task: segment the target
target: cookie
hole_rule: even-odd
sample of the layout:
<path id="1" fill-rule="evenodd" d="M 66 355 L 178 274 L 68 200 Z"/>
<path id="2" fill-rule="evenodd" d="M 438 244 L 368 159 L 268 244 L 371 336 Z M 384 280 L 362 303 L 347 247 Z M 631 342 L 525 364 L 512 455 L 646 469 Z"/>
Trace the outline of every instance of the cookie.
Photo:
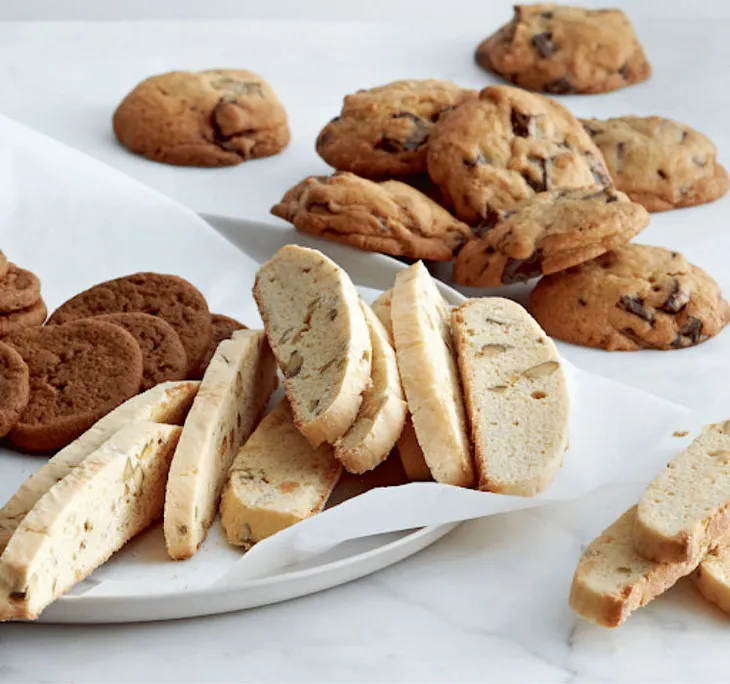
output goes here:
<path id="1" fill-rule="evenodd" d="M 5 314 L 0 314 L 0 338 L 22 328 L 42 325 L 46 319 L 48 311 L 45 304 L 41 298 L 30 307 Z"/>
<path id="2" fill-rule="evenodd" d="M 601 121 L 596 119 L 582 120 L 584 127 L 601 150 L 612 178 L 617 188 L 651 211 L 661 211 L 710 202 L 722 197 L 728 190 L 729 183 L 727 170 L 716 160 L 717 150 L 708 138 L 686 125 L 658 116 L 643 117 L 625 116 Z"/>
<path id="3" fill-rule="evenodd" d="M 476 91 L 464 89 L 454 83 L 430 79 L 397 81 L 381 86 L 356 92 L 345 97 L 341 114 L 325 126 L 317 138 L 316 149 L 322 159 L 338 170 L 348 171 L 364 177 L 375 179 L 396 178 L 426 172 L 426 151 L 431 128 L 443 113 L 467 100 L 476 98 Z"/>
<path id="4" fill-rule="evenodd" d="M 4 437 L 17 422 L 28 403 L 29 397 L 29 368 L 21 356 L 13 347 L 0 342 L 0 437 Z"/>
<path id="5" fill-rule="evenodd" d="M 187 375 L 187 355 L 178 335 L 169 323 L 159 317 L 143 313 L 117 313 L 97 316 L 95 320 L 102 320 L 122 327 L 133 336 L 141 348 L 143 363 L 143 371 L 140 391 L 145 391 L 162 382 L 185 379 Z"/>
<path id="6" fill-rule="evenodd" d="M 538 194 L 501 213 L 494 212 L 491 223 L 484 222 L 479 229 L 480 238 L 469 242 L 459 251 L 454 264 L 453 277 L 458 284 L 476 287 L 493 287 L 521 282 L 543 275 L 563 270 L 589 260 L 629 242 L 649 223 L 649 214 L 641 205 L 631 202 L 626 195 L 610 187 L 596 189 L 592 188 L 559 189 Z"/>
<path id="7" fill-rule="evenodd" d="M 212 332 L 212 336 L 210 344 L 202 361 L 193 375 L 196 378 L 202 378 L 212 358 L 220 343 L 225 340 L 230 339 L 235 331 L 243 329 L 247 329 L 247 326 L 223 314 L 211 314 Z"/>
<path id="8" fill-rule="evenodd" d="M 559 94 L 576 93 L 601 93 L 614 90 L 646 80 L 651 75 L 651 68 L 629 20 L 621 10 L 594 10 L 550 4 L 516 5 L 513 19 L 478 46 L 475 57 L 477 62 L 484 68 L 523 88 Z"/>
<path id="9" fill-rule="evenodd" d="M 29 271 L 18 267 L 10 262 L 4 277 L 0 278 L 0 314 L 9 313 L 28 308 L 37 303 L 41 295 L 40 282 L 36 275 Z"/>
<path id="10" fill-rule="evenodd" d="M 120 326 L 97 320 L 84 320 L 71 323 L 16 331 L 3 340 L 17 351 L 29 367 L 30 379 L 30 395 L 28 404 L 8 436 L 14 444 L 27 451 L 45 451 L 59 449 L 74 440 L 107 413 L 139 391 L 143 367 L 142 354 L 136 340 Z"/>
<path id="11" fill-rule="evenodd" d="M 140 312 L 158 316 L 170 324 L 178 335 L 187 355 L 188 374 L 194 373 L 206 353 L 212 339 L 212 325 L 206 301 L 202 294 L 191 284 L 178 276 L 153 273 L 138 273 L 99 284 L 75 296 L 60 306 L 49 319 L 48 324 L 60 324 L 84 318 L 110 313 Z"/>
<path id="12" fill-rule="evenodd" d="M 9 268 L 9 262 L 5 254 L 0 250 L 0 278 L 4 278 L 7 273 Z"/>
<path id="13" fill-rule="evenodd" d="M 313 176 L 306 179 L 287 192 L 279 204 L 272 208 L 272 214 L 291 222 L 302 232 L 354 246 L 364 250 L 417 259 L 438 260 L 451 260 L 455 251 L 472 235 L 469 227 L 456 219 L 438 204 L 410 186 L 394 180 L 377 183 L 346 172 L 339 172 L 329 177 Z"/>
<path id="14" fill-rule="evenodd" d="M 728 322 L 730 310 L 714 280 L 700 268 L 689 263 L 681 254 L 653 246 L 630 244 L 563 272 L 545 277 L 540 280 L 530 296 L 530 308 L 536 319 L 549 335 L 572 343 L 611 350 L 678 349 L 698 344 L 718 334 Z"/>
<path id="15" fill-rule="evenodd" d="M 245 70 L 215 69 L 198 72 L 172 72 L 148 78 L 127 95 L 114 113 L 113 128 L 119 142 L 132 152 L 153 160 L 171 164 L 208 167 L 235 165 L 247 160 L 277 154 L 287 146 L 290 138 L 286 112 L 270 86 L 257 75 Z"/>
<path id="16" fill-rule="evenodd" d="M 492 210 L 508 209 L 518 202 L 539 193 L 559 187 L 578 187 L 610 184 L 610 178 L 601 153 L 579 122 L 559 103 L 546 97 L 507 86 L 490 86 L 481 91 L 478 100 L 467 102 L 445 115 L 432 130 L 427 153 L 428 170 L 431 177 L 440 187 L 446 200 L 451 204 L 457 217 L 470 224 L 477 224 L 487 218 Z"/>

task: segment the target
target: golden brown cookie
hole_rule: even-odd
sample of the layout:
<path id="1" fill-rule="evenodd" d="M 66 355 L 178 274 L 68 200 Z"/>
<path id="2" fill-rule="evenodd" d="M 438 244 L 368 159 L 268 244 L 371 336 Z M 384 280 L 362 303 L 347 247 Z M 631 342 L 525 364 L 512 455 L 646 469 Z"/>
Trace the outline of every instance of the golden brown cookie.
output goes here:
<path id="1" fill-rule="evenodd" d="M 10 439 L 17 446 L 28 451 L 45 451 L 58 449 L 68 444 L 110 411 L 139 391 L 142 374 L 142 355 L 138 344 L 130 334 L 117 325 L 91 319 L 61 325 L 19 330 L 4 338 L 4 342 L 13 347 L 29 367 L 30 379 L 30 395 L 28 404 L 10 433 Z"/>
<path id="2" fill-rule="evenodd" d="M 29 395 L 29 372 L 27 364 L 14 348 L 0 341 L 0 437 L 4 437 L 17 422 L 28 403 Z"/>
<path id="3" fill-rule="evenodd" d="M 300 231 L 367 250 L 415 259 L 436 260 L 451 260 L 456 249 L 472 235 L 469 227 L 452 216 L 443 208 L 411 186 L 394 180 L 377 183 L 346 172 L 339 172 L 329 177 L 312 176 L 294 186 L 272 210 L 273 214 L 291 222 Z"/>
<path id="4" fill-rule="evenodd" d="M 209 167 L 234 165 L 247 160 L 277 154 L 287 146 L 290 136 L 286 113 L 272 89 L 260 76 L 245 70 L 215 69 L 198 72 L 172 72 L 148 78 L 127 95 L 114 113 L 113 128 L 118 140 L 131 151 L 153 160 L 172 164 Z"/>
<path id="5" fill-rule="evenodd" d="M 138 273 L 99 284 L 75 296 L 60 306 L 50 317 L 48 324 L 59 324 L 109 313 L 140 312 L 158 316 L 170 324 L 178 335 L 187 355 L 188 373 L 193 373 L 203 359 L 212 338 L 212 326 L 206 301 L 202 294 L 191 284 L 178 276 L 153 273 Z"/>
<path id="6" fill-rule="evenodd" d="M 13 312 L 28 308 L 37 303 L 41 295 L 40 282 L 36 275 L 11 263 L 9 265 L 4 277 L 0 278 L 0 314 Z"/>
<path id="7" fill-rule="evenodd" d="M 375 179 L 400 178 L 426 172 L 426 150 L 431 128 L 443 113 L 467 100 L 476 98 L 476 91 L 464 89 L 450 81 L 428 80 L 404 80 L 350 94 L 345 98 L 341 114 L 326 125 L 317 138 L 316 145 L 317 152 L 329 164 L 338 170 L 349 171 L 364 177 Z"/>
<path id="8" fill-rule="evenodd" d="M 4 314 L 0 314 L 0 338 L 22 328 L 42 325 L 46 319 L 48 311 L 43 300 L 39 299 L 38 301 L 26 309 L 22 309 L 11 313 Z"/>
<path id="9" fill-rule="evenodd" d="M 490 210 L 508 209 L 518 202 L 537 193 L 560 187 L 580 187 L 610 184 L 610 178 L 601 153 L 577 119 L 564 107 L 550 98 L 507 86 L 490 86 L 482 90 L 478 100 L 464 103 L 446 115 L 432 128 L 427 156 L 429 175 L 440 187 L 445 197 L 461 220 L 474 225 L 488 217 Z"/>
<path id="10" fill-rule="evenodd" d="M 453 277 L 458 284 L 476 287 L 492 287 L 526 281 L 544 274 L 554 273 L 594 258 L 631 240 L 649 223 L 649 214 L 641 205 L 631 202 L 627 196 L 610 187 L 596 189 L 592 188 L 560 189 L 541 193 L 519 203 L 512 209 L 500 213 L 494 212 L 491 221 L 482 223 L 478 231 L 480 238 L 469 242 L 460 250 L 454 264 Z"/>
<path id="11" fill-rule="evenodd" d="M 552 93 L 602 93 L 646 80 L 651 75 L 651 69 L 629 19 L 620 9 L 594 10 L 552 4 L 516 5 L 514 19 L 479 45 L 475 59 L 484 68 L 523 88 Z"/>
<path id="12" fill-rule="evenodd" d="M 194 378 L 201 379 L 220 343 L 223 341 L 231 338 L 234 332 L 238 330 L 247 329 L 247 326 L 230 317 L 220 314 L 211 314 L 212 332 L 212 339 L 204 358 L 193 375 Z"/>
<path id="13" fill-rule="evenodd" d="M 717 149 L 708 138 L 686 125 L 658 116 L 643 117 L 626 116 L 603 121 L 595 119 L 582 120 L 584 127 L 601 150 L 615 185 L 634 201 L 643 205 L 650 211 L 661 211 L 714 201 L 726 193 L 730 182 L 726 170 L 717 160 Z"/>
<path id="14" fill-rule="evenodd" d="M 549 335 L 572 343 L 611 350 L 678 349 L 698 344 L 718 334 L 728 322 L 730 310 L 714 280 L 700 268 L 689 263 L 681 254 L 653 246 L 630 244 L 566 271 L 542 278 L 531 294 L 530 307 L 535 318 Z"/>

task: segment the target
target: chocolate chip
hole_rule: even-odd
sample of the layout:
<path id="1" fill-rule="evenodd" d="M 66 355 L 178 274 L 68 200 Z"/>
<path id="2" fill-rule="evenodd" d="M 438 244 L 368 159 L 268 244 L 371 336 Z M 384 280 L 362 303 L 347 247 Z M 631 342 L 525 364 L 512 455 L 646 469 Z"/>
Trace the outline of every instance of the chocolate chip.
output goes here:
<path id="1" fill-rule="evenodd" d="M 373 146 L 376 149 L 390 153 L 397 153 L 417 150 L 427 142 L 429 134 L 429 126 L 423 119 L 409 112 L 399 112 L 392 115 L 393 119 L 406 119 L 410 121 L 412 125 L 412 132 L 403 140 L 385 136 Z"/>
<path id="2" fill-rule="evenodd" d="M 566 78 L 560 78 L 545 84 L 544 88 L 545 92 L 556 94 L 569 94 L 575 92 L 572 82 Z"/>
<path id="3" fill-rule="evenodd" d="M 533 119 L 532 115 L 524 114 L 512 109 L 511 112 L 511 125 L 515 136 L 526 138 L 531 135 L 530 126 Z"/>
<path id="4" fill-rule="evenodd" d="M 682 289 L 679 281 L 675 279 L 672 284 L 672 288 L 666 300 L 660 307 L 661 310 L 670 314 L 677 314 L 688 304 L 690 297 L 688 292 Z"/>
<path id="5" fill-rule="evenodd" d="M 638 317 L 652 326 L 654 325 L 654 313 L 653 309 L 644 306 L 644 300 L 638 296 L 624 295 L 620 299 L 616 306 L 621 310 L 634 315 Z"/>
<path id="6" fill-rule="evenodd" d="M 522 175 L 525 181 L 536 194 L 547 190 L 549 185 L 548 181 L 547 164 L 547 160 L 543 158 L 529 156 L 527 159 L 537 165 L 540 178 L 536 179 L 529 173 L 529 169 L 522 170 Z"/>
<path id="7" fill-rule="evenodd" d="M 619 197 L 617 193 L 614 189 L 610 188 L 605 188 L 606 204 L 618 201 Z"/>
<path id="8" fill-rule="evenodd" d="M 597 163 L 593 163 L 590 167 L 591 174 L 596 182 L 601 185 L 608 185 L 611 183 L 611 179 L 605 169 L 601 164 Z"/>
<path id="9" fill-rule="evenodd" d="M 480 151 L 478 151 L 474 160 L 464 158 L 462 161 L 464 165 L 468 168 L 472 168 L 489 163 L 489 161 L 484 154 Z"/>
<path id="10" fill-rule="evenodd" d="M 635 344 L 638 348 L 642 349 L 647 348 L 645 341 L 637 335 L 637 333 L 630 328 L 623 328 L 618 332 Z"/>
<path id="11" fill-rule="evenodd" d="M 628 65 L 627 63 L 624 63 L 617 71 L 619 75 L 621 75 L 624 80 L 628 80 L 629 76 L 629 72 Z"/>
<path id="12" fill-rule="evenodd" d="M 667 179 L 667 175 L 663 170 L 659 169 L 657 169 L 657 175 L 661 178 L 665 180 Z"/>
<path id="13" fill-rule="evenodd" d="M 537 277 L 542 274 L 542 255 L 539 249 L 535 253 L 526 259 L 510 259 L 506 262 L 502 276 L 502 283 L 507 284 L 521 283 Z"/>
<path id="14" fill-rule="evenodd" d="M 691 345 L 695 345 L 707 337 L 702 335 L 703 324 L 701 320 L 690 315 L 683 326 L 679 328 L 677 337 L 671 344 L 671 348 L 680 348 Z M 690 344 L 687 344 L 686 339 L 682 338 L 688 338 Z"/>
<path id="15" fill-rule="evenodd" d="M 579 305 L 583 307 L 585 307 L 589 304 L 588 303 L 585 299 L 581 298 L 579 298 L 578 301 Z"/>
<path id="16" fill-rule="evenodd" d="M 484 236 L 490 230 L 499 223 L 503 216 L 500 212 L 487 205 L 486 207 L 485 218 L 477 225 L 472 229 L 473 235 L 480 238 Z"/>
<path id="17" fill-rule="evenodd" d="M 534 35 L 531 39 L 531 44 L 540 55 L 543 58 L 549 58 L 556 52 L 557 47 L 553 41 L 551 32 L 546 32 Z"/>
<path id="18" fill-rule="evenodd" d="M 591 136 L 595 136 L 601 133 L 602 130 L 594 126 L 596 125 L 589 122 L 583 122 L 582 124 L 585 131 Z"/>

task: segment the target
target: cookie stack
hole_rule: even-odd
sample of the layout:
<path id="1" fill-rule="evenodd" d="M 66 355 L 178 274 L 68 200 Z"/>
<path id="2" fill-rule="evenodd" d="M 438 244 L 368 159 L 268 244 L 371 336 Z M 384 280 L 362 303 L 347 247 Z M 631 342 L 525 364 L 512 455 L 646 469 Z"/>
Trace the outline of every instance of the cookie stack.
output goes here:
<path id="1" fill-rule="evenodd" d="M 41 288 L 40 281 L 36 275 L 9 262 L 4 253 L 0 250 L 0 337 L 24 327 L 41 325 L 45 320 L 47 313 L 46 306 L 41 296 Z"/>

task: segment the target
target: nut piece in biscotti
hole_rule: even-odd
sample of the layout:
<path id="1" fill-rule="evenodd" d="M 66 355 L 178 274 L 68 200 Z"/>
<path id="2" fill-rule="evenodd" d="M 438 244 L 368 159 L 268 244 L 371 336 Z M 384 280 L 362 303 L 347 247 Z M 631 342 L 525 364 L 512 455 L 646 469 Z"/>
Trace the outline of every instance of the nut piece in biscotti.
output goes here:
<path id="1" fill-rule="evenodd" d="M 41 295 L 40 282 L 36 275 L 29 271 L 20 268 L 13 264 L 9 264 L 7 272 L 0 280 L 0 314 L 6 314 L 29 308 L 39 302 Z"/>
<path id="2" fill-rule="evenodd" d="M 235 331 L 247 329 L 247 326 L 232 318 L 225 315 L 212 313 L 211 315 L 212 331 L 212 336 L 210 344 L 206 353 L 192 377 L 198 379 L 202 378 L 220 343 L 225 340 L 230 339 Z"/>
<path id="3" fill-rule="evenodd" d="M 510 22 L 480 44 L 476 52 L 476 60 L 483 68 L 496 73 L 517 86 L 531 90 L 560 94 L 573 93 L 601 93 L 614 90 L 646 80 L 651 75 L 651 68 L 630 22 L 623 12 L 615 9 L 595 10 L 549 4 L 515 5 L 515 16 Z"/>
<path id="4" fill-rule="evenodd" d="M 260 423 L 249 439 L 239 451 L 232 465 L 221 499 L 221 521 L 228 541 L 233 545 L 247 547 L 322 510 L 342 474 L 342 465 L 334 457 L 332 447 L 325 442 L 314 448 L 297 428 L 288 400 L 283 399 Z"/>
<path id="5" fill-rule="evenodd" d="M 168 469 L 181 432 L 181 427 L 146 423 L 132 423 L 120 430 L 38 500 L 17 528 L 0 558 L 0 620 L 37 618 L 44 608 L 104 563 L 130 540 L 157 520 L 162 513 Z"/>
<path id="6" fill-rule="evenodd" d="M 252 159 L 277 154 L 286 147 L 290 139 L 286 112 L 272 89 L 260 76 L 245 70 L 215 69 L 196 72 L 172 72 L 148 78 L 127 95 L 114 113 L 113 128 L 119 142 L 132 152 L 156 161 L 177 165 L 210 167 L 234 165 Z"/>
<path id="7" fill-rule="evenodd" d="M 722 546 L 711 550 L 703 560 L 692 576 L 693 581 L 704 598 L 716 605 L 724 612 L 730 613 L 730 547 Z"/>
<path id="8" fill-rule="evenodd" d="M 686 125 L 658 116 L 643 117 L 626 116 L 603 121 L 595 119 L 582 120 L 584 127 L 601 150 L 614 183 L 618 189 L 626 193 L 632 200 L 641 204 L 650 211 L 662 211 L 714 201 L 726 193 L 730 183 L 727 171 L 717 160 L 717 149 L 708 138 Z"/>
<path id="9" fill-rule="evenodd" d="M 188 373 L 193 374 L 207 351 L 212 337 L 212 323 L 205 298 L 193 285 L 178 276 L 153 273 L 138 273 L 98 284 L 72 298 L 60 306 L 50 317 L 48 324 L 59 324 L 108 313 L 135 312 L 147 313 L 161 318 L 170 324 L 178 335 L 187 355 Z"/>
<path id="10" fill-rule="evenodd" d="M 419 262 L 398 273 L 393 291 L 392 310 L 392 322 L 397 359 L 415 433 L 433 478 L 438 482 L 467 487 L 474 483 L 474 473 L 462 392 L 452 339 L 450 309 L 424 265 Z"/>
<path id="11" fill-rule="evenodd" d="M 614 627 L 621 625 L 632 612 L 648 603 L 695 569 L 697 563 L 659 563 L 645 559 L 635 550 L 633 534 L 637 507 L 632 507 L 588 546 L 580 558 L 572 583 L 569 600 L 571 608 L 579 615 L 601 626 Z"/>
<path id="12" fill-rule="evenodd" d="M 29 367 L 30 395 L 28 404 L 9 434 L 11 441 L 17 446 L 28 451 L 45 451 L 58 449 L 65 446 L 78 437 L 98 420 L 139 391 L 143 369 L 142 354 L 136 340 L 121 327 L 103 321 L 83 320 L 63 325 L 22 329 L 4 338 L 4 342 L 15 348 Z"/>
<path id="13" fill-rule="evenodd" d="M 689 263 L 681 254 L 660 247 L 630 244 L 565 271 L 542 278 L 530 294 L 530 309 L 540 325 L 550 336 L 576 344 L 610 350 L 679 349 L 698 344 L 718 334 L 728 322 L 730 310 L 714 280 L 700 268 Z"/>
<path id="14" fill-rule="evenodd" d="M 565 378 L 556 347 L 522 306 L 512 301 L 496 297 L 469 300 L 452 311 L 452 327 L 471 432 L 479 489 L 513 495 L 534 496 L 548 485 L 561 466 L 568 439 L 569 397 Z"/>
<path id="15" fill-rule="evenodd" d="M 448 261 L 471 235 L 469 227 L 419 191 L 404 183 L 392 180 L 376 183 L 345 172 L 339 172 L 330 177 L 313 176 L 306 179 L 287 192 L 279 204 L 272 207 L 272 214 L 291 222 L 302 232 L 371 251 L 417 259 Z"/>
<path id="16" fill-rule="evenodd" d="M 649 214 L 641 205 L 631 202 L 627 196 L 611 187 L 593 188 L 560 189 L 540 193 L 503 212 L 493 212 L 475 231 L 480 237 L 467 243 L 459 252 L 455 261 L 453 273 L 454 280 L 461 285 L 480 287 L 493 287 L 521 282 L 543 275 L 567 269 L 625 244 L 638 234 L 649 223 Z"/>
<path id="17" fill-rule="evenodd" d="M 535 194 L 560 187 L 604 186 L 610 184 L 610 178 L 600 151 L 577 119 L 562 105 L 549 98 L 507 86 L 491 86 L 482 90 L 478 100 L 466 102 L 444 116 L 432 129 L 427 154 L 428 170 L 431 177 L 440 187 L 445 199 L 453 208 L 457 217 L 471 225 L 475 225 L 489 218 L 491 212 L 511 208 L 514 204 Z"/>
<path id="18" fill-rule="evenodd" d="M 341 114 L 326 125 L 317 138 L 316 149 L 320 156 L 334 168 L 372 179 L 400 178 L 426 172 L 426 152 L 431 128 L 444 112 L 476 96 L 476 92 L 447 81 L 431 80 L 405 80 L 346 95 Z"/>
<path id="19" fill-rule="evenodd" d="M 222 488 L 235 455 L 240 447 L 249 437 L 260 420 L 277 384 L 276 363 L 263 331 L 246 331 L 235 332 L 232 339 L 223 341 L 219 346 L 203 378 L 199 390 L 184 424 L 184 429 L 170 469 L 165 500 L 164 533 L 168 553 L 174 559 L 184 559 L 193 556 L 205 538 L 218 510 Z"/>
<path id="20" fill-rule="evenodd" d="M 359 295 L 348 275 L 338 265 L 318 251 L 295 245 L 286 245 L 258 270 L 253 293 L 266 329 L 268 339 L 284 378 L 284 385 L 293 413 L 296 425 L 315 447 L 324 441 L 332 443 L 344 435 L 354 422 L 362 403 L 362 394 L 370 382 L 372 348 L 369 331 L 361 308 Z"/>
<path id="21" fill-rule="evenodd" d="M 701 561 L 710 549 L 720 545 L 730 529 L 730 421 L 707 426 L 691 445 L 672 460 L 647 488 L 638 503 L 634 535 L 635 547 L 640 554 L 652 560 L 667 562 Z"/>
<path id="22" fill-rule="evenodd" d="M 43 324 L 46 319 L 48 313 L 44 300 L 40 299 L 29 307 L 25 309 L 21 309 L 10 313 L 0 314 L 0 338 L 22 328 L 39 326 Z"/>
<path id="23" fill-rule="evenodd" d="M 0 342 L 0 438 L 5 436 L 17 422 L 29 402 L 29 368 L 21 356 L 13 347 Z"/>

